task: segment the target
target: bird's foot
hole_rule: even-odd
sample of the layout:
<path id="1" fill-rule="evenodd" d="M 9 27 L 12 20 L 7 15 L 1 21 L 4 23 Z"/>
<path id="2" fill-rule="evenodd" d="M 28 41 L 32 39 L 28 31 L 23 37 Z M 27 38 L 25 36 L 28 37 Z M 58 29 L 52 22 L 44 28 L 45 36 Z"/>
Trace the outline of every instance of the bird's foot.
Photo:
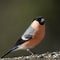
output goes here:
<path id="1" fill-rule="evenodd" d="M 32 55 L 34 55 L 34 53 L 29 49 L 26 50 Z"/>

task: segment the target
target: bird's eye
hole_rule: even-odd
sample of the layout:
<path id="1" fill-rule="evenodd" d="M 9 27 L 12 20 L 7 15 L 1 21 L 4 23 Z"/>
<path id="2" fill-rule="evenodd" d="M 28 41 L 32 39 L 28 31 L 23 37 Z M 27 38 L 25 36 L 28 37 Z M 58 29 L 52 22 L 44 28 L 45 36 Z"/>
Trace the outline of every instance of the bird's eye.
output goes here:
<path id="1" fill-rule="evenodd" d="M 43 18 L 40 20 L 40 24 L 43 25 L 44 25 L 45 21 Z"/>

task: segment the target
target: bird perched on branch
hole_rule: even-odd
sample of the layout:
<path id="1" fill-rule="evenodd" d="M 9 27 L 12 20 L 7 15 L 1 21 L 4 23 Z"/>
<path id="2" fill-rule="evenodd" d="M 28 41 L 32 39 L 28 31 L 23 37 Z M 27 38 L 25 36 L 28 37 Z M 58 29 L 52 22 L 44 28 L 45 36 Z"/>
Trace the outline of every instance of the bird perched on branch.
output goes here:
<path id="1" fill-rule="evenodd" d="M 37 45 L 43 40 L 45 33 L 45 19 L 41 16 L 34 18 L 31 24 L 21 37 L 19 38 L 13 48 L 12 48 L 8 51 L 2 56 L 0 57 L 2 58 L 6 56 L 8 54 L 13 51 L 22 50 L 26 49 L 28 51 L 32 54 L 33 54 L 29 49 L 33 48 Z"/>

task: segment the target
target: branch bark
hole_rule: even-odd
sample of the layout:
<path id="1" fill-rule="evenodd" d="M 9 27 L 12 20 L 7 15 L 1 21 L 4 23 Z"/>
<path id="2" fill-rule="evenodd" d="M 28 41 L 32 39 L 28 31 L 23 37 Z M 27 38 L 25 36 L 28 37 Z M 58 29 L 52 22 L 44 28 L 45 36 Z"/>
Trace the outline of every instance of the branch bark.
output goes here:
<path id="1" fill-rule="evenodd" d="M 48 52 L 43 54 L 37 55 L 39 54 L 27 56 L 18 57 L 8 58 L 3 58 L 1 59 L 0 57 L 0 60 L 60 60 L 60 52 L 54 52 L 50 53 Z"/>

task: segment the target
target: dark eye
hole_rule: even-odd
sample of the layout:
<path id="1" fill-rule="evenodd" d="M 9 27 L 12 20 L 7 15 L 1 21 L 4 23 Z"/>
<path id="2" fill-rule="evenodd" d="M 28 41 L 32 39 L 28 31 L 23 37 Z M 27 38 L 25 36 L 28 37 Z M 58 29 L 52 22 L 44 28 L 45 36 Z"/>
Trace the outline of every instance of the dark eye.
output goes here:
<path id="1" fill-rule="evenodd" d="M 40 24 L 43 25 L 45 24 L 45 20 L 43 18 L 40 20 Z"/>

